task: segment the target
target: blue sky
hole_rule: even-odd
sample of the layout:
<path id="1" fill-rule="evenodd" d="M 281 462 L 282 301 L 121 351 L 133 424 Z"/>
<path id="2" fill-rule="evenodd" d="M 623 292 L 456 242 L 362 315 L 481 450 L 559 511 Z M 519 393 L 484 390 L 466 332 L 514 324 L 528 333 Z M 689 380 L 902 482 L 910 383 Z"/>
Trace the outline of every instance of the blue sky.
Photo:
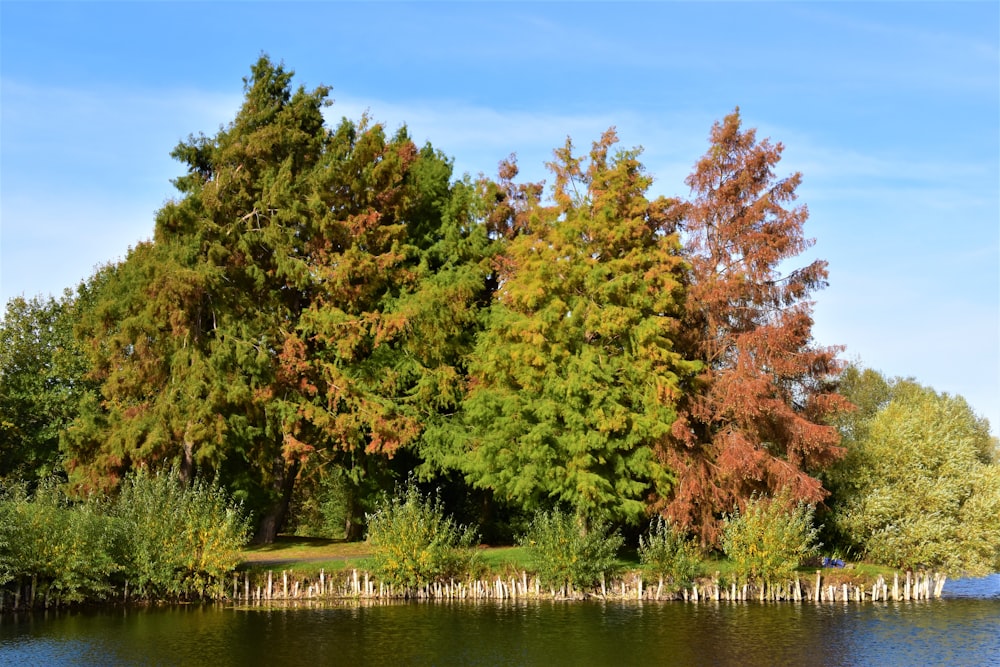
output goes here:
<path id="1" fill-rule="evenodd" d="M 232 119 L 242 98 L 242 79 L 262 51 L 296 71 L 297 84 L 333 86 L 331 120 L 369 113 L 393 129 L 405 122 L 417 142 L 429 141 L 455 159 L 458 172 L 494 174 L 498 161 L 514 152 L 526 179 L 545 179 L 544 163 L 568 135 L 583 149 L 613 124 L 625 146 L 640 145 L 657 194 L 688 195 L 683 179 L 706 148 L 711 124 L 739 106 L 745 123 L 786 146 L 780 173 L 803 172 L 800 200 L 811 210 L 805 232 L 818 242 L 801 260 L 828 259 L 831 287 L 816 294 L 814 338 L 822 345 L 846 345 L 844 358 L 966 397 L 997 433 L 1000 425 L 1000 2 L 770 3 L 368 3 L 20 2 L 2 0 L 0 16 L 0 299 L 62 292 L 152 234 L 155 211 L 175 193 L 169 181 L 182 173 L 168 155 L 177 142 L 192 133 L 211 134 Z"/>

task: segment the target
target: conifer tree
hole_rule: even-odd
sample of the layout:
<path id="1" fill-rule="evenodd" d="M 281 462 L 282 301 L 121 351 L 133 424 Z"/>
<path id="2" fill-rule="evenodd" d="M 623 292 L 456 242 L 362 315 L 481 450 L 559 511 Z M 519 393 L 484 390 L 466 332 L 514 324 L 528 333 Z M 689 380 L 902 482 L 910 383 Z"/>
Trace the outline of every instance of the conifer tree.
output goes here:
<path id="1" fill-rule="evenodd" d="M 673 348 L 683 291 L 674 202 L 661 198 L 650 201 L 645 195 L 651 183 L 634 150 L 609 154 L 618 140 L 613 130 L 594 143 L 588 159 L 575 156 L 570 141 L 554 155 L 554 206 L 544 208 L 535 199 L 499 259 L 498 288 L 486 330 L 481 335 L 469 360 L 470 390 L 464 404 L 459 447 L 452 462 L 475 485 L 526 508 L 561 505 L 572 509 L 585 523 L 595 518 L 638 519 L 644 511 L 646 496 L 655 489 L 665 493 L 671 481 L 667 470 L 657 461 L 651 446 L 666 434 L 674 418 L 680 383 L 690 369 Z"/>
<path id="2" fill-rule="evenodd" d="M 213 137 L 192 137 L 173 152 L 188 171 L 174 182 L 181 196 L 158 212 L 154 240 L 136 247 L 114 273 L 81 332 L 89 343 L 102 394 L 76 424 L 68 440 L 69 465 L 78 484 L 109 489 L 132 467 L 176 464 L 184 477 L 215 472 L 258 513 L 258 540 L 270 541 L 283 522 L 295 482 L 305 464 L 377 467 L 420 434 L 422 401 L 447 395 L 455 353 L 449 346 L 460 333 L 465 304 L 479 299 L 483 278 L 442 256 L 464 246 L 475 257 L 461 197 L 452 194 L 451 163 L 430 146 L 418 150 L 403 129 L 390 138 L 379 124 L 344 120 L 332 131 L 324 123 L 327 88 L 291 90 L 292 73 L 262 57 L 245 81 L 245 100 L 233 123 Z M 463 279 L 441 281 L 450 269 Z"/>
<path id="3" fill-rule="evenodd" d="M 836 348 L 816 346 L 812 339 L 811 292 L 826 285 L 826 262 L 819 260 L 784 273 L 787 263 L 812 244 L 801 232 L 808 213 L 804 206 L 790 207 L 801 179 L 799 173 L 780 180 L 773 174 L 784 147 L 756 139 L 754 130 L 742 130 L 738 110 L 712 128 L 710 148 L 687 180 L 695 198 L 685 205 L 683 225 L 685 256 L 690 263 L 690 286 L 677 348 L 687 357 L 703 365 L 695 381 L 686 386 L 677 419 L 660 449 L 663 463 L 677 475 L 677 485 L 657 505 L 678 524 L 697 529 L 705 543 L 717 544 L 721 518 L 755 494 L 774 495 L 787 488 L 790 502 L 816 503 L 827 495 L 815 474 L 842 455 L 837 430 L 825 422 L 828 416 L 847 405 L 836 393 L 832 378 L 840 369 Z"/>

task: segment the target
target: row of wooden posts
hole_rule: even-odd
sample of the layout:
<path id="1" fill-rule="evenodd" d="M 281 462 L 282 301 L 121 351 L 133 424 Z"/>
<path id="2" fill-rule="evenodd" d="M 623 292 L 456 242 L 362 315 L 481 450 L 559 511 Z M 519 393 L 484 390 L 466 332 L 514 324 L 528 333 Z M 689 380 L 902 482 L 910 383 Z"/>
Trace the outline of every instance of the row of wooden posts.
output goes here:
<path id="1" fill-rule="evenodd" d="M 233 581 L 233 600 L 247 602 L 331 598 L 472 600 L 557 599 L 576 599 L 590 597 L 643 600 L 683 600 L 687 602 L 717 601 L 787 601 L 842 602 L 915 601 L 941 597 L 946 578 L 942 573 L 906 572 L 904 577 L 894 574 L 891 586 L 881 574 L 870 586 L 848 583 L 824 585 L 821 571 L 817 571 L 813 585 L 800 579 L 780 585 L 720 585 L 718 578 L 693 584 L 679 591 L 668 591 L 662 579 L 649 586 L 638 574 L 611 583 L 601 582 L 599 590 L 574 590 L 571 585 L 557 588 L 543 587 L 537 577 L 530 578 L 523 570 L 518 578 L 437 582 L 414 588 L 401 588 L 378 582 L 367 573 L 355 570 L 332 577 L 321 570 L 316 580 L 298 579 L 290 571 L 283 571 L 280 576 L 271 571 L 253 577 L 252 573 L 236 574 Z"/>

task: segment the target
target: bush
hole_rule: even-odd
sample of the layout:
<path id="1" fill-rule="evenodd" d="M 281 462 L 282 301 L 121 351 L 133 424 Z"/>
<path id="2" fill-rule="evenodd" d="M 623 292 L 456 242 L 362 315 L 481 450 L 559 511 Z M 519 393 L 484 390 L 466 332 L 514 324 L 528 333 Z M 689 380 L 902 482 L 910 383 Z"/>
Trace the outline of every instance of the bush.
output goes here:
<path id="1" fill-rule="evenodd" d="M 151 474 L 143 470 L 127 478 L 114 505 L 113 514 L 119 523 L 118 555 L 131 591 L 142 597 L 223 595 L 226 576 L 238 565 L 249 536 L 249 523 L 240 505 L 232 501 L 219 486 L 198 480 L 188 487 L 180 482 L 175 471 Z"/>
<path id="2" fill-rule="evenodd" d="M 8 490 L 0 504 L 0 584 L 30 579 L 35 582 L 37 594 L 51 595 L 67 603 L 105 597 L 112 591 L 111 576 L 118 569 L 112 556 L 115 527 L 96 500 L 72 505 L 53 482 L 43 482 L 33 494 L 29 495 L 22 485 Z"/>
<path id="3" fill-rule="evenodd" d="M 577 517 L 557 509 L 550 512 L 543 512 L 536 514 L 524 536 L 519 540 L 519 544 L 529 551 L 541 582 L 551 587 L 560 587 L 567 584 L 577 587 L 591 586 L 600 580 L 601 576 L 613 573 L 617 566 L 616 559 L 617 553 L 625 541 L 618 532 L 610 533 L 607 524 L 600 523 L 585 531 Z"/>
<path id="4" fill-rule="evenodd" d="M 818 530 L 813 526 L 814 510 L 812 506 L 799 503 L 789 508 L 790 503 L 788 497 L 780 496 L 773 499 L 754 497 L 749 500 L 742 514 L 738 510 L 724 519 L 723 552 L 734 562 L 733 574 L 739 582 L 758 582 L 770 585 L 787 580 L 803 560 L 816 554 L 820 545 L 815 543 Z"/>
<path id="5" fill-rule="evenodd" d="M 412 588 L 465 573 L 473 567 L 476 554 L 477 534 L 473 528 L 461 525 L 446 515 L 439 496 L 423 498 L 415 482 L 411 479 L 391 498 L 378 503 L 373 513 L 367 515 L 367 540 L 372 548 L 371 567 L 373 573 L 392 585 Z"/>
<path id="6" fill-rule="evenodd" d="M 700 567 L 697 549 L 689 537 L 662 517 L 657 517 L 650 522 L 650 530 L 646 537 L 640 536 L 638 554 L 644 569 L 652 576 L 667 579 L 675 590 L 689 585 L 697 575 Z"/>

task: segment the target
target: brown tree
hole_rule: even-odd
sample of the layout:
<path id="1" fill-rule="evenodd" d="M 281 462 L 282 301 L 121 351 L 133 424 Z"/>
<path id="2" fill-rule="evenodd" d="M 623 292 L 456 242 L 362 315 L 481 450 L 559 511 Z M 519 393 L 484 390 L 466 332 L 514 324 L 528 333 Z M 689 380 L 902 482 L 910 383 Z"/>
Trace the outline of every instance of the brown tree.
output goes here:
<path id="1" fill-rule="evenodd" d="M 815 473 L 841 456 L 838 432 L 824 421 L 827 415 L 847 405 L 835 392 L 831 379 L 841 368 L 836 356 L 838 348 L 813 345 L 810 292 L 826 285 L 826 262 L 818 260 L 783 275 L 784 263 L 813 244 L 801 232 L 808 213 L 804 206 L 792 207 L 801 174 L 778 180 L 773 173 L 784 147 L 756 139 L 754 130 L 742 130 L 738 109 L 711 129 L 711 147 L 685 182 L 693 189 L 683 225 L 691 275 L 684 324 L 678 346 L 688 358 L 700 361 L 704 367 L 681 401 L 678 417 L 660 450 L 664 463 L 677 474 L 677 485 L 657 506 L 666 516 L 697 531 L 706 545 L 718 542 L 721 516 L 757 493 L 772 495 L 787 488 L 791 501 L 819 502 L 827 495 Z"/>

